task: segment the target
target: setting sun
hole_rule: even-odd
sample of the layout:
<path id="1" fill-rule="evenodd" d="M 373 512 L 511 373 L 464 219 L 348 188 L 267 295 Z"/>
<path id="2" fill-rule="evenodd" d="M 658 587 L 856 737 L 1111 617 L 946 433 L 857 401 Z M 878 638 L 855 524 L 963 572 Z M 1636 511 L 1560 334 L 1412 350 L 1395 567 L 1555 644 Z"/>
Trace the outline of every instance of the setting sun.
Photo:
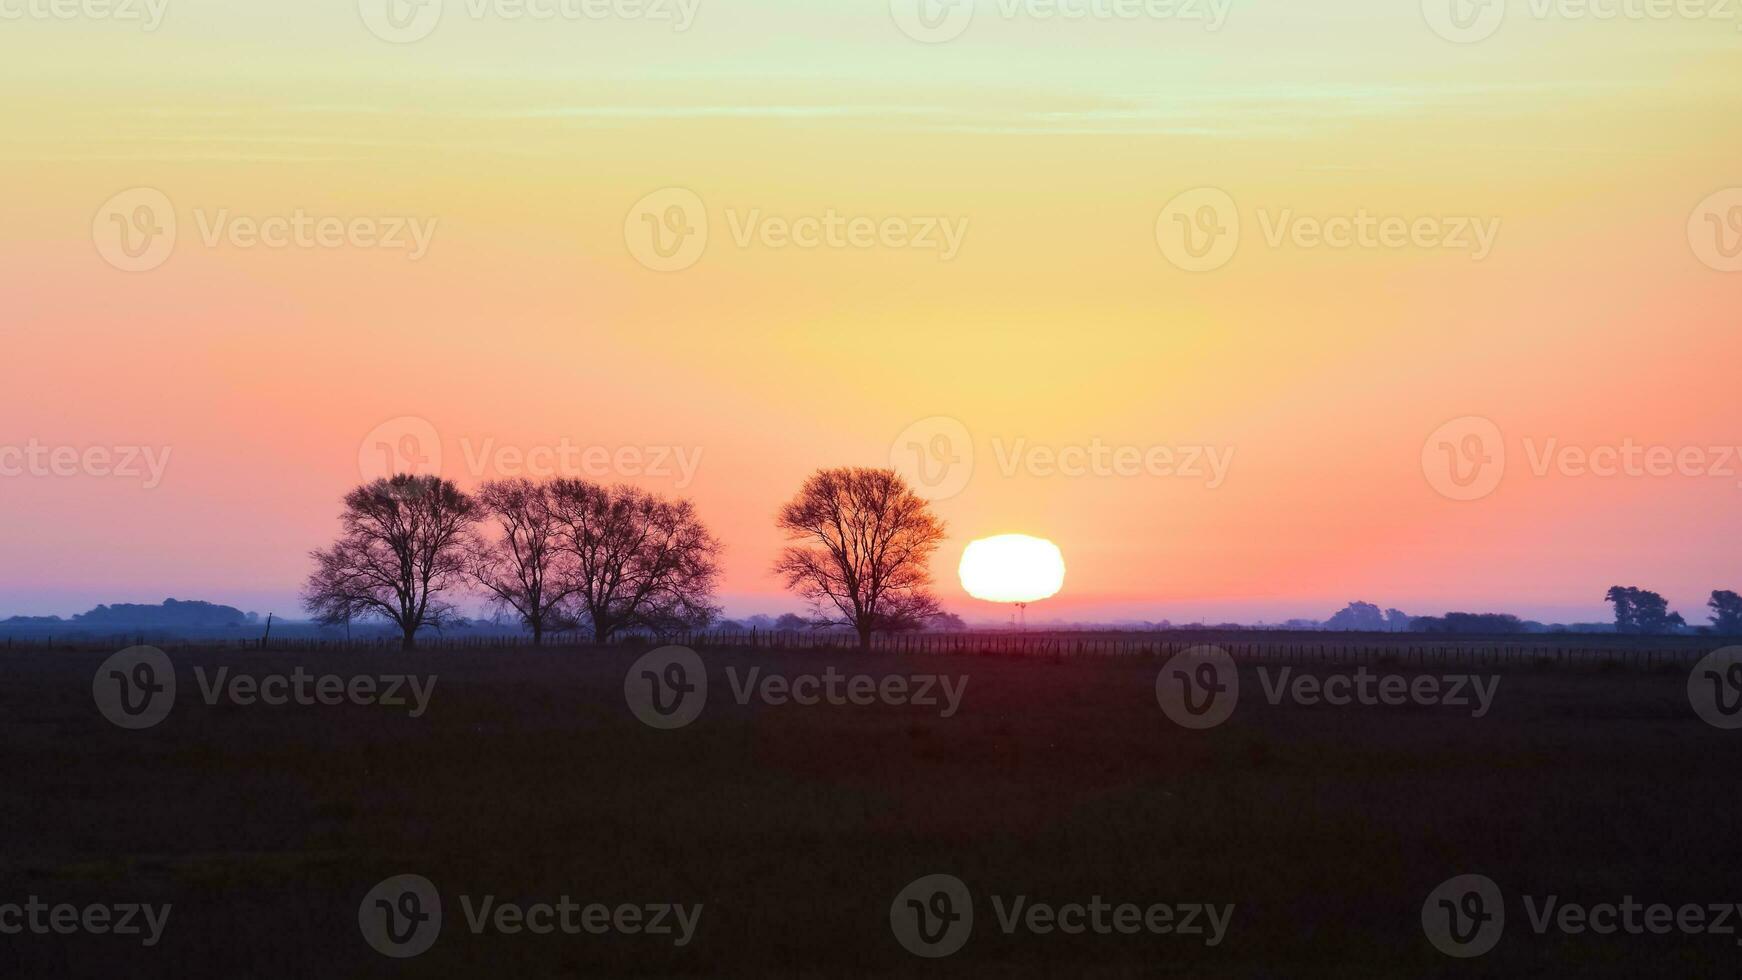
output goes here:
<path id="1" fill-rule="evenodd" d="M 1060 549 L 1049 540 L 1018 534 L 1006 534 L 973 541 L 965 548 L 959 568 L 960 580 L 965 590 L 973 597 L 988 601 L 1008 603 L 1026 603 L 1045 599 L 1057 594 L 1063 586 L 1065 567 Z"/>

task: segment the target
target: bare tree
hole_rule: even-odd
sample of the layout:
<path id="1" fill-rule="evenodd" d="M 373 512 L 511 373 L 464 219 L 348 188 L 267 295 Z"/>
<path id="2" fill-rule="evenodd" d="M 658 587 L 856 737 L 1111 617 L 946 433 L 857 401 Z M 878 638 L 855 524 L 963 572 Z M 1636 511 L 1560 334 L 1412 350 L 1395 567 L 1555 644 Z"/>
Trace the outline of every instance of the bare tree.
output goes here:
<path id="1" fill-rule="evenodd" d="M 873 631 L 915 628 L 939 612 L 927 563 L 945 536 L 945 525 L 930 512 L 927 502 L 912 491 L 894 470 L 839 468 L 818 471 L 808 478 L 797 496 L 781 508 L 776 522 L 794 544 L 784 549 L 773 568 L 793 591 L 810 602 L 818 618 L 857 630 L 861 649 L 869 649 Z"/>
<path id="2" fill-rule="evenodd" d="M 498 533 L 489 539 L 478 538 L 467 568 L 471 576 L 499 608 L 512 611 L 531 633 L 534 646 L 542 644 L 545 633 L 575 626 L 564 608 L 576 588 L 567 554 L 561 547 L 558 521 L 550 505 L 550 486 L 522 479 L 487 482 L 476 493 L 482 511 L 492 520 Z"/>
<path id="3" fill-rule="evenodd" d="M 441 627 L 454 616 L 452 607 L 439 596 L 462 581 L 477 504 L 451 482 L 438 477 L 401 475 L 359 486 L 345 496 L 340 537 L 330 549 L 311 552 L 317 566 L 304 587 L 303 606 L 323 624 L 334 625 L 369 616 L 385 618 L 402 630 L 402 649 L 413 649 L 417 631 L 425 626 Z"/>
<path id="4" fill-rule="evenodd" d="M 712 601 L 718 575 L 719 542 L 706 530 L 688 500 L 666 500 L 630 486 L 605 487 L 576 479 L 555 480 L 550 487 L 550 508 L 571 567 L 577 617 L 591 627 L 594 642 L 605 643 L 623 629 L 644 628 L 659 632 L 708 624 L 721 610 Z"/>

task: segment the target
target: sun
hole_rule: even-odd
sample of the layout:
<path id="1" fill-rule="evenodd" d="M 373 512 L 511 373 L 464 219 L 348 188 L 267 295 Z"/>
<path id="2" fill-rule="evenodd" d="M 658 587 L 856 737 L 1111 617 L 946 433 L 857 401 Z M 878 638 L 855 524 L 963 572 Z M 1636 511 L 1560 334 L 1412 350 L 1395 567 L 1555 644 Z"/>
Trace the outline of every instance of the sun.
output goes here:
<path id="1" fill-rule="evenodd" d="M 972 541 L 965 549 L 959 567 L 959 576 L 964 589 L 974 598 L 1001 603 L 1028 603 L 1048 598 L 1060 592 L 1064 581 L 1065 566 L 1060 549 L 1049 540 L 1020 534 L 1005 534 Z"/>

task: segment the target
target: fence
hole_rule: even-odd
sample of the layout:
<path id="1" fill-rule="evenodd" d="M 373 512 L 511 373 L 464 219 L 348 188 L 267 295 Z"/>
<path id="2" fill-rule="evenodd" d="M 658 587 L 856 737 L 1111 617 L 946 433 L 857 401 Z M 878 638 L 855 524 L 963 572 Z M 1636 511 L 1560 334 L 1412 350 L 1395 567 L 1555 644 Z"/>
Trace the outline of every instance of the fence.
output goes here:
<path id="1" fill-rule="evenodd" d="M 1481 637 L 1426 641 L 1420 634 L 1245 634 L 1220 631 L 1175 631 L 1163 633 L 990 632 L 881 634 L 872 637 L 871 653 L 897 655 L 976 655 L 1049 660 L 1084 657 L 1122 657 L 1164 659 L 1194 646 L 1213 645 L 1227 651 L 1238 663 L 1283 666 L 1413 666 L 1426 668 L 1585 667 L 1643 670 L 1686 668 L 1725 642 L 1719 637 L 1636 637 L 1561 634 L 1528 639 Z M 398 636 L 375 635 L 347 640 L 321 637 L 223 638 L 169 641 L 137 636 L 61 638 L 6 638 L 2 649 L 7 652 L 101 650 L 153 643 L 178 649 L 292 652 L 398 652 Z M 680 644 L 698 649 L 753 651 L 858 651 L 858 635 L 842 631 L 693 631 L 665 637 L 629 636 L 617 642 L 622 645 Z M 505 651 L 533 649 L 529 637 L 510 634 L 459 636 L 437 634 L 418 638 L 417 651 Z M 546 638 L 548 647 L 559 649 L 593 646 L 569 637 Z"/>

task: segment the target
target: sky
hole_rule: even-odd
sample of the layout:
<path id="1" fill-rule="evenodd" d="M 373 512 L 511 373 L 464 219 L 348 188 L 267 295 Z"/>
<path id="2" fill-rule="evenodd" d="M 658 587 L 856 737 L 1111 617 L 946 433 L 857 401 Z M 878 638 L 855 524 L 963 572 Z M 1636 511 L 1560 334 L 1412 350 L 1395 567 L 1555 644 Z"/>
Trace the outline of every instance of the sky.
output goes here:
<path id="1" fill-rule="evenodd" d="M 310 550 L 331 542 L 342 493 L 399 457 L 462 484 L 550 469 L 690 497 L 726 547 L 721 597 L 732 614 L 797 610 L 772 573 L 775 510 L 820 465 L 897 466 L 950 526 L 934 566 L 945 607 L 976 620 L 1008 615 L 962 591 L 954 568 L 969 540 L 1014 531 L 1056 541 L 1069 568 L 1063 591 L 1030 619 L 1317 619 L 1358 598 L 1420 614 L 1497 610 L 1553 621 L 1604 619 L 1609 585 L 1652 587 L 1696 623 L 1713 588 L 1742 589 L 1742 403 L 1734 395 L 1742 348 L 1742 22 L 1719 0 L 1666 18 L 1642 0 L 1577 4 L 1244 0 L 986 0 L 967 8 L 923 0 L 469 0 L 385 10 L 386 0 L 311 0 L 292 9 L 206 0 L 0 0 L 0 270 L 0 614 L 73 614 L 99 602 L 200 598 L 293 617 Z"/>

